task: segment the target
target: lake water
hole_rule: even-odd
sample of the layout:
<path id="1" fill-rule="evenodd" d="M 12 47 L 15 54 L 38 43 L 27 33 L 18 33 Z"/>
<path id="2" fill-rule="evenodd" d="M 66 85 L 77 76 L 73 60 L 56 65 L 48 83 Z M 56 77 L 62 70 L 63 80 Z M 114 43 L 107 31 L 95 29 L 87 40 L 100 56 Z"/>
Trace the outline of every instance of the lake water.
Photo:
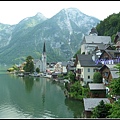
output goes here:
<path id="1" fill-rule="evenodd" d="M 10 74 L 6 72 L 7 68 L 3 68 L 5 69 L 0 69 L 0 118 L 82 118 L 83 108 L 83 103 L 79 101 L 75 100 L 71 100 L 66 98 L 64 94 L 64 88 L 61 84 L 54 82 L 51 80 L 47 78 L 36 78 L 28 76 L 29 77 L 19 77 L 13 74 Z"/>

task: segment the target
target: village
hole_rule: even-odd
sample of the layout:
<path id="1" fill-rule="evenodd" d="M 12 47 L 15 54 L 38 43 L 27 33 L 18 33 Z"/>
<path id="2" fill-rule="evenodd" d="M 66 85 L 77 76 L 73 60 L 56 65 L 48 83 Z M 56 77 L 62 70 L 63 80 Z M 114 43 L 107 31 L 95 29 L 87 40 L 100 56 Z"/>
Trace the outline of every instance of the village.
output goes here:
<path id="1" fill-rule="evenodd" d="M 88 85 L 89 91 L 89 98 L 83 98 L 85 119 L 86 118 L 90 118 L 92 113 L 93 108 L 95 108 L 99 103 L 102 99 L 105 103 L 112 103 L 120 98 L 120 96 L 114 96 L 116 95 L 111 96 L 111 99 L 107 97 L 110 91 L 109 87 L 108 86 L 113 79 L 119 78 L 119 74 L 116 73 L 120 71 L 114 67 L 119 63 L 120 59 L 120 32 L 117 32 L 115 37 L 114 40 L 114 44 L 111 40 L 111 36 L 98 36 L 97 30 L 94 28 L 92 28 L 90 33 L 86 36 L 84 36 L 80 49 L 81 49 L 81 53 L 77 54 L 75 58 L 71 58 L 68 62 L 47 63 L 47 56 L 46 52 L 45 43 L 44 42 L 42 58 L 33 60 L 34 66 L 34 71 L 33 73 L 25 72 L 23 68 L 26 63 L 26 62 L 16 67 L 19 67 L 19 71 L 16 72 L 18 76 L 23 77 L 26 75 L 29 75 L 35 77 L 47 77 L 57 82 L 60 80 L 60 76 L 66 76 L 68 72 L 70 72 L 74 73 L 75 77 L 75 79 L 82 85 L 80 86 L 84 86 Z M 102 83 L 93 83 L 93 77 L 96 72 L 100 73 L 102 77 Z M 64 83 L 69 82 L 67 83 L 71 83 L 69 79 L 63 79 Z M 12 73 L 16 71 L 8 70 L 8 71 Z M 39 68 L 39 70 L 38 71 L 35 69 Z"/>

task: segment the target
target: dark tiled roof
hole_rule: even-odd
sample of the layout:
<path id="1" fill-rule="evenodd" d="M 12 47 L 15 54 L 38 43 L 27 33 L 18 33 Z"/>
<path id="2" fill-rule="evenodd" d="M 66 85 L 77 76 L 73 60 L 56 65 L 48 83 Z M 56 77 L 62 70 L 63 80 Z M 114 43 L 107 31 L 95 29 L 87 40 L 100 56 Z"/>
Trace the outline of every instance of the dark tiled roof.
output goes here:
<path id="1" fill-rule="evenodd" d="M 104 50 L 101 55 L 100 57 L 100 59 L 102 55 L 105 51 L 111 58 L 117 58 L 115 57 L 115 53 L 116 53 L 120 54 L 120 52 L 117 50 Z"/>
<path id="2" fill-rule="evenodd" d="M 92 31 L 88 34 L 93 34 L 94 33 L 98 34 L 98 33 L 96 29 L 96 28 L 93 27 L 91 30 Z"/>
<path id="3" fill-rule="evenodd" d="M 99 67 L 103 65 L 101 63 L 99 63 L 96 65 L 95 61 L 92 60 L 92 54 L 89 55 L 85 55 L 85 54 L 78 54 L 78 59 L 80 61 L 81 67 Z M 98 59 L 98 58 L 95 58 Z M 97 57 L 97 56 L 96 56 Z"/>

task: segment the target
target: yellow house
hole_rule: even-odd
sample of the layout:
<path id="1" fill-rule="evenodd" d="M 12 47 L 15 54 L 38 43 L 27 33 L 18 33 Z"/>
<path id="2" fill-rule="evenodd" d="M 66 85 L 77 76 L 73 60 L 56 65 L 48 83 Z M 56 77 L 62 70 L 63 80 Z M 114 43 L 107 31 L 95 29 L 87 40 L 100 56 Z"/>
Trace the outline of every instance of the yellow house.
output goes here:
<path id="1" fill-rule="evenodd" d="M 80 80 L 81 84 L 84 85 L 88 83 L 93 81 L 93 76 L 96 71 L 97 71 L 98 67 L 100 67 L 103 65 L 100 63 L 96 64 L 95 61 L 96 60 L 98 59 L 95 59 L 97 56 L 91 54 L 89 55 L 81 54 L 77 54 L 75 63 L 76 69 L 76 79 L 79 80 Z"/>

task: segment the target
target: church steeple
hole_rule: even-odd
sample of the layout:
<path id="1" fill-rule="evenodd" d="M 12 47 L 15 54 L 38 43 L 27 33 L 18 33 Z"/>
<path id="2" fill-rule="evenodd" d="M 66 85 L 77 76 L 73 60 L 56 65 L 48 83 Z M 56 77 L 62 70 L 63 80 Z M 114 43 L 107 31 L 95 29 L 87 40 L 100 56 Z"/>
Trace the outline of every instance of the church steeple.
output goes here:
<path id="1" fill-rule="evenodd" d="M 44 41 L 43 52 L 44 54 L 46 52 L 45 43 Z"/>
<path id="2" fill-rule="evenodd" d="M 45 41 L 43 47 L 42 60 L 42 71 L 45 72 L 46 72 L 46 66 L 47 68 L 46 60 L 47 62 L 46 58 L 47 60 L 46 54 L 46 50 Z"/>

